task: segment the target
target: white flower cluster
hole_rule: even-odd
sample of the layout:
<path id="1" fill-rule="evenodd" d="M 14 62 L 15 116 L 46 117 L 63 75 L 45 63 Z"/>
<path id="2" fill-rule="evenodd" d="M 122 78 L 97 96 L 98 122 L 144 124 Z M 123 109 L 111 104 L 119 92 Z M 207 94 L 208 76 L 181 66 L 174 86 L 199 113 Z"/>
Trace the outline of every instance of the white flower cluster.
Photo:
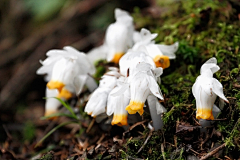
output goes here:
<path id="1" fill-rule="evenodd" d="M 157 36 L 157 34 L 151 34 L 148 30 L 143 28 L 140 32 L 134 31 L 133 28 L 132 17 L 126 12 L 116 8 L 115 13 L 116 21 L 114 24 L 110 25 L 107 31 L 104 44 L 99 47 L 94 49 L 88 53 L 89 57 L 93 61 L 100 55 L 104 55 L 106 60 L 118 63 L 119 61 L 119 72 L 116 70 L 106 73 L 102 78 L 99 88 L 94 91 L 87 104 L 85 110 L 87 113 L 94 117 L 106 112 L 109 117 L 113 114 L 112 126 L 113 124 L 121 125 L 128 125 L 127 120 L 128 114 L 134 114 L 138 112 L 141 116 L 145 110 L 143 108 L 146 100 L 148 100 L 148 104 L 153 117 L 153 125 L 155 129 L 161 128 L 161 114 L 166 110 L 159 102 L 157 98 L 163 100 L 163 96 L 160 90 L 158 82 L 160 82 L 160 76 L 163 72 L 163 69 L 169 67 L 170 63 L 169 59 L 175 59 L 175 53 L 178 48 L 178 41 L 172 45 L 156 45 L 154 40 Z M 107 85 L 102 85 L 102 81 L 109 84 Z"/>
<path id="2" fill-rule="evenodd" d="M 133 18 L 125 11 L 119 9 L 115 9 L 115 14 L 116 22 L 110 25 L 106 32 L 104 44 L 101 46 L 92 50 L 87 54 L 82 53 L 71 47 L 64 47 L 63 50 L 51 50 L 45 54 L 48 56 L 44 61 L 41 61 L 42 66 L 37 72 L 37 74 L 46 74 L 45 79 L 47 82 L 46 97 L 57 97 L 66 100 L 70 98 L 75 94 L 79 94 L 85 84 L 91 92 L 96 89 L 92 94 L 85 108 L 85 112 L 94 117 L 99 115 L 105 113 L 109 116 L 113 115 L 112 124 L 123 125 L 128 125 L 128 114 L 134 114 L 138 112 L 141 116 L 144 111 L 145 101 L 147 101 L 155 129 L 160 129 L 163 125 L 160 114 L 167 110 L 158 101 L 164 99 L 159 86 L 161 81 L 160 77 L 164 69 L 170 67 L 170 59 L 176 59 L 175 53 L 178 48 L 178 42 L 171 45 L 163 45 L 155 44 L 156 33 L 152 34 L 148 30 L 143 28 L 140 32 L 134 31 Z M 223 94 L 223 88 L 220 82 L 213 77 L 213 73 L 219 70 L 217 63 L 216 58 L 212 58 L 204 63 L 201 69 L 201 74 L 197 79 L 192 89 L 193 94 L 196 99 L 197 107 L 197 118 L 210 120 L 215 119 L 211 112 L 217 108 L 214 104 L 216 97 L 220 96 L 220 107 L 228 101 Z M 95 69 L 93 62 L 100 59 L 105 59 L 109 62 L 119 63 L 119 68 L 110 67 L 108 72 L 103 75 L 98 89 L 95 80 L 90 76 L 95 73 Z M 56 112 L 60 103 L 57 99 L 46 99 L 46 109 L 45 116 Z"/>

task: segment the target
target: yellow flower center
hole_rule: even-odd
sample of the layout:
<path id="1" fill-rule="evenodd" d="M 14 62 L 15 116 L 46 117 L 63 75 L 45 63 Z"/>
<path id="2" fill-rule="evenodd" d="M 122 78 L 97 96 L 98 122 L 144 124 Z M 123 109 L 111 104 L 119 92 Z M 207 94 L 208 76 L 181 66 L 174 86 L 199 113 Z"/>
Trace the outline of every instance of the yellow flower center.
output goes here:
<path id="1" fill-rule="evenodd" d="M 58 95 L 57 94 L 57 98 L 63 98 L 68 99 L 72 97 L 72 93 L 67 90 L 66 88 L 62 88 L 62 89 Z"/>
<path id="2" fill-rule="evenodd" d="M 124 54 L 125 53 L 119 52 L 117 54 L 116 52 L 112 60 L 110 61 L 115 63 L 118 64 L 120 59 Z"/>
<path id="3" fill-rule="evenodd" d="M 169 67 L 170 65 L 170 61 L 168 56 L 160 55 L 156 55 L 158 56 L 155 56 L 153 60 L 154 60 L 156 67 L 162 67 L 164 69 Z"/>
<path id="4" fill-rule="evenodd" d="M 126 110 L 127 110 L 129 114 L 135 114 L 137 111 L 141 116 L 143 114 L 144 110 L 143 111 L 144 103 L 142 102 L 136 101 L 132 101 L 132 99 L 129 104 L 126 108 Z"/>
<path id="5" fill-rule="evenodd" d="M 59 81 L 56 81 L 52 80 L 47 83 L 47 87 L 50 89 L 58 89 L 60 93 L 62 89 L 65 85 L 65 84 Z"/>
<path id="6" fill-rule="evenodd" d="M 214 117 L 212 113 L 212 109 L 202 108 L 200 109 L 198 109 L 196 114 L 196 118 L 199 119 L 214 120 Z"/>
<path id="7" fill-rule="evenodd" d="M 128 125 L 127 120 L 127 115 L 125 114 L 114 114 L 113 119 L 111 123 L 112 125 L 116 125 L 115 124 L 119 126 Z"/>

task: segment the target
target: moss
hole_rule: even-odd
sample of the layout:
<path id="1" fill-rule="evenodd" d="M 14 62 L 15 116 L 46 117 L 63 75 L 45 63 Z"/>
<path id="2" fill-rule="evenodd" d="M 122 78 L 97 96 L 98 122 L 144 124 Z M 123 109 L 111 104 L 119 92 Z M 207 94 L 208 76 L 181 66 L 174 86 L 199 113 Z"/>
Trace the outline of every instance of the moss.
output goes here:
<path id="1" fill-rule="evenodd" d="M 160 159 L 159 155 L 161 154 L 161 147 L 159 144 L 163 143 L 162 133 L 160 132 L 153 132 L 145 145 L 144 142 L 145 142 L 149 135 L 148 131 L 150 130 L 146 129 L 143 134 L 143 136 L 136 137 L 130 140 L 128 140 L 124 147 L 126 150 L 127 151 L 122 151 L 122 153 L 125 158 L 130 157 L 138 158 L 137 157 L 152 159 Z M 139 151 L 143 145 L 144 146 L 141 151 L 139 153 Z"/>
<path id="2" fill-rule="evenodd" d="M 195 101 L 191 90 L 196 78 L 199 74 L 201 65 L 207 60 L 212 57 L 216 57 L 219 65 L 221 69 L 214 75 L 223 85 L 225 96 L 229 99 L 229 104 L 226 104 L 217 119 L 227 119 L 224 121 L 216 121 L 215 125 L 215 129 L 221 132 L 224 139 L 218 138 L 212 140 L 216 142 L 226 143 L 227 147 L 225 151 L 225 155 L 230 155 L 230 151 L 235 150 L 239 150 L 240 145 L 239 141 L 240 137 L 239 134 L 240 128 L 239 124 L 240 112 L 240 75 L 239 71 L 240 53 L 239 49 L 240 39 L 239 20 L 237 10 L 235 10 L 237 4 L 232 3 L 226 1 L 222 2 L 210 0 L 206 1 L 162 1 L 158 0 L 157 4 L 160 9 L 161 13 L 158 17 L 152 17 L 141 13 L 137 7 L 133 15 L 137 28 L 145 27 L 159 34 L 155 42 L 166 44 L 171 44 L 177 41 L 179 42 L 179 48 L 176 54 L 177 58 L 175 60 L 171 60 L 171 64 L 170 68 L 165 69 L 162 78 L 162 83 L 160 87 L 165 97 L 164 104 L 168 112 L 164 114 L 163 119 L 165 125 L 164 127 L 165 139 L 170 143 L 174 144 L 174 138 L 176 131 L 176 121 L 185 122 L 195 125 L 194 119 L 196 110 Z M 149 141 L 145 147 L 144 151 L 139 154 L 136 154 L 137 151 L 144 142 L 145 137 L 132 139 L 126 146 L 126 154 L 137 157 L 142 157 L 150 159 L 163 159 L 159 143 L 154 143 L 154 138 Z M 165 147 L 166 159 L 170 158 L 170 153 L 173 153 L 174 148 L 170 147 Z M 174 159 L 183 159 L 186 150 L 181 150 Z M 178 138 L 178 144 L 183 144 L 182 140 Z M 219 104 L 217 99 L 215 104 Z M 194 149 L 198 149 L 195 145 Z M 146 133 L 150 132 L 147 129 Z M 157 151 L 155 155 L 155 148 Z"/>

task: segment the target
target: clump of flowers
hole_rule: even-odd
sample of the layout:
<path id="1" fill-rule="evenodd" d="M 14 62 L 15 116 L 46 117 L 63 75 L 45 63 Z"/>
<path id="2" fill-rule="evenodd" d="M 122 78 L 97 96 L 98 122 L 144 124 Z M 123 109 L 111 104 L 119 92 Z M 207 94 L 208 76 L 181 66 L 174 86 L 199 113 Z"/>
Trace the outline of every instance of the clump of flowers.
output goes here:
<path id="1" fill-rule="evenodd" d="M 75 94 L 79 95 L 85 83 L 92 92 L 97 86 L 96 82 L 94 80 L 90 75 L 91 75 L 95 72 L 95 68 L 92 63 L 90 63 L 86 55 L 69 46 L 63 48 L 63 50 L 51 50 L 46 53 L 48 57 L 43 61 L 39 62 L 43 65 L 37 70 L 37 74 L 46 75 L 45 79 L 47 82 L 46 97 L 56 97 L 61 99 L 66 100 L 70 98 Z M 45 115 L 48 115 L 57 112 L 57 108 L 61 105 L 55 101 L 57 100 L 48 100 L 47 98 L 46 104 L 46 108 Z"/>
<path id="2" fill-rule="evenodd" d="M 226 97 L 224 96 L 223 91 L 223 87 L 222 85 L 217 79 L 213 78 L 213 74 L 219 70 L 220 69 L 218 65 L 217 66 L 217 61 L 215 57 L 211 58 L 202 65 L 200 73 L 200 76 L 198 76 L 192 88 L 192 92 L 196 100 L 196 105 L 197 109 L 196 118 L 199 119 L 214 120 L 214 116 L 212 112 L 214 110 L 215 111 L 219 110 L 215 104 L 214 103 L 217 97 L 217 95 L 220 99 L 220 108 L 222 108 L 224 104 L 224 101 L 228 103 L 229 103 Z"/>
<path id="3" fill-rule="evenodd" d="M 175 53 L 178 48 L 178 42 L 171 45 L 162 45 L 156 44 L 154 40 L 157 36 L 156 32 L 153 34 L 148 30 L 143 28 L 140 32 L 134 31 L 133 20 L 129 13 L 120 9 L 115 9 L 115 16 L 116 22 L 110 25 L 106 31 L 105 40 L 103 45 L 90 51 L 87 55 L 78 51 L 71 47 L 66 47 L 62 50 L 50 50 L 47 54 L 48 58 L 41 62 L 43 66 L 37 71 L 37 74 L 46 74 L 47 88 L 46 92 L 47 97 L 54 96 L 66 100 L 70 98 L 75 94 L 79 94 L 85 84 L 92 91 L 97 88 L 91 95 L 85 107 L 85 112 L 94 117 L 99 115 L 105 113 L 109 116 L 113 116 L 111 125 L 128 125 L 128 114 L 134 114 L 139 113 L 141 116 L 144 112 L 144 106 L 148 106 L 153 120 L 153 126 L 156 130 L 162 128 L 163 124 L 161 118 L 161 114 L 167 110 L 161 104 L 158 99 L 164 99 L 158 84 L 161 82 L 160 76 L 163 74 L 163 69 L 170 67 L 170 59 L 176 58 Z M 111 70 L 103 75 L 98 88 L 90 75 L 96 71 L 92 63 L 100 59 L 105 59 L 109 62 L 119 63 L 119 68 L 108 68 Z M 60 103 L 55 100 L 46 100 L 46 114 L 55 112 Z M 144 104 L 147 100 L 147 105 Z"/>

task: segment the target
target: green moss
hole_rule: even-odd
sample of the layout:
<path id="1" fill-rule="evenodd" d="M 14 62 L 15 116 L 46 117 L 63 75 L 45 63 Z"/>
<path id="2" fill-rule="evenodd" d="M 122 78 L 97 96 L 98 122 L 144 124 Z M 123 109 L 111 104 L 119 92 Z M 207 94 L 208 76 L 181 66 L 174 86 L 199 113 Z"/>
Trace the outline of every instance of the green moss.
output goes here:
<path id="1" fill-rule="evenodd" d="M 200 72 L 201 65 L 207 60 L 212 57 L 216 57 L 219 65 L 221 69 L 214 75 L 223 85 L 225 96 L 229 99 L 229 104 L 226 104 L 218 117 L 220 119 L 226 118 L 228 120 L 215 122 L 215 129 L 221 132 L 224 139 L 218 138 L 214 140 L 217 142 L 226 143 L 227 147 L 225 154 L 229 154 L 228 150 L 240 149 L 239 141 L 240 137 L 239 134 L 240 128 L 239 124 L 240 112 L 240 92 L 239 88 L 240 82 L 239 64 L 240 60 L 240 50 L 239 52 L 240 40 L 239 19 L 234 6 L 227 1 L 221 2 L 213 0 L 201 1 L 195 1 L 191 0 L 185 1 L 162 1 L 158 0 L 157 3 L 161 11 L 161 15 L 153 17 L 143 14 L 136 8 L 133 15 L 137 28 L 147 28 L 154 32 L 159 34 L 156 40 L 157 43 L 170 44 L 179 41 L 179 48 L 176 54 L 177 58 L 171 61 L 171 66 L 164 70 L 162 77 L 162 83 L 160 87 L 165 97 L 164 104 L 168 112 L 164 114 L 163 119 L 165 125 L 164 127 L 165 139 L 170 143 L 174 144 L 174 137 L 176 130 L 176 121 L 185 122 L 195 125 L 194 119 L 196 110 L 195 100 L 192 94 L 192 86 Z M 140 138 L 135 138 L 126 144 L 126 150 L 125 154 L 137 157 L 142 157 L 150 159 L 163 159 L 159 143 L 154 143 L 153 138 L 148 142 L 144 151 L 136 154 L 137 151 L 144 142 L 149 132 L 147 129 L 146 134 Z M 165 150 L 165 157 L 170 160 L 170 153 L 173 153 L 174 148 L 168 147 Z M 181 150 L 174 159 L 183 159 L 185 150 Z M 178 144 L 183 144 L 182 140 L 178 138 Z M 218 99 L 215 104 L 218 105 Z M 157 149 L 156 154 L 154 149 Z"/>

